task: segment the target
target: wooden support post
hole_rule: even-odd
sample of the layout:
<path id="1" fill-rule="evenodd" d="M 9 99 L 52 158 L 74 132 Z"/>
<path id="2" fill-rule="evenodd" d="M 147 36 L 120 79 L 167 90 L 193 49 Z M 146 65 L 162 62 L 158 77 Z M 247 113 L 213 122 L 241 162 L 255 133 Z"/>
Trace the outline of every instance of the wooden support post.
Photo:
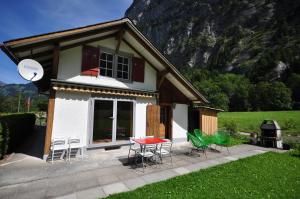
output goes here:
<path id="1" fill-rule="evenodd" d="M 122 28 L 118 33 L 116 37 L 117 43 L 115 53 L 118 53 L 119 51 L 120 46 L 123 36 L 125 32 L 124 28 L 123 30 Z"/>
<path id="2" fill-rule="evenodd" d="M 165 70 L 164 70 L 160 72 L 158 72 L 157 81 L 157 90 L 159 90 L 166 76 L 170 71 L 167 69 Z"/>
<path id="3" fill-rule="evenodd" d="M 47 123 L 45 139 L 44 150 L 44 157 L 48 155 L 50 150 L 51 140 L 52 136 L 53 124 L 54 114 L 55 100 L 56 92 L 50 87 L 49 101 L 48 106 L 47 119 Z M 55 45 L 53 51 L 53 55 L 52 70 L 51 77 L 55 79 L 57 78 L 58 67 L 59 59 L 59 46 L 57 45 Z"/>

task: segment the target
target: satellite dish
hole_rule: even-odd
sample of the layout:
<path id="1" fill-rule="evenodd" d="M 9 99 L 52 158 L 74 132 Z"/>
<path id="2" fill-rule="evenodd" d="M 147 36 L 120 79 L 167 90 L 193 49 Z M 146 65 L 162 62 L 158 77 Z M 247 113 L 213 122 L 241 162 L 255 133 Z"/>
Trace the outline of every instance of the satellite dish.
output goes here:
<path id="1" fill-rule="evenodd" d="M 32 82 L 40 80 L 43 77 L 44 73 L 43 69 L 40 63 L 32 59 L 25 59 L 21 61 L 20 61 L 18 65 L 18 71 L 21 76 L 25 79 Z"/>

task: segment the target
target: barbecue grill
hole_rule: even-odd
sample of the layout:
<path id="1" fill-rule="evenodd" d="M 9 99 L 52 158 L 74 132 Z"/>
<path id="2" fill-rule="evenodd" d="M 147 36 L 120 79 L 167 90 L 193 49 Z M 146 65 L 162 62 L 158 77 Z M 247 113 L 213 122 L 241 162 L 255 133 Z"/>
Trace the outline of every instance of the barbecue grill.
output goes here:
<path id="1" fill-rule="evenodd" d="M 264 120 L 261 125 L 260 127 L 261 131 L 261 135 L 260 140 L 261 140 L 261 144 L 267 147 L 282 148 L 282 142 L 281 131 L 280 127 L 277 122 L 278 121 L 272 120 Z"/>

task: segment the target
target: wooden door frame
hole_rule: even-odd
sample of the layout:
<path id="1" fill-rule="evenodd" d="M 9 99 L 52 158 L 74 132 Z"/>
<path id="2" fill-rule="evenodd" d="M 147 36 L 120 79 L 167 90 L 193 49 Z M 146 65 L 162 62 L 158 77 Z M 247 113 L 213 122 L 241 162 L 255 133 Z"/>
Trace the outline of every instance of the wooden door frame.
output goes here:
<path id="1" fill-rule="evenodd" d="M 167 116 L 168 122 L 168 129 L 167 127 L 168 132 L 167 134 L 165 131 L 165 137 L 168 134 L 169 136 L 168 140 L 169 139 L 172 139 L 173 137 L 173 104 L 169 104 L 163 103 L 159 105 L 161 106 L 159 107 L 167 107 L 168 113 L 168 118 Z"/>

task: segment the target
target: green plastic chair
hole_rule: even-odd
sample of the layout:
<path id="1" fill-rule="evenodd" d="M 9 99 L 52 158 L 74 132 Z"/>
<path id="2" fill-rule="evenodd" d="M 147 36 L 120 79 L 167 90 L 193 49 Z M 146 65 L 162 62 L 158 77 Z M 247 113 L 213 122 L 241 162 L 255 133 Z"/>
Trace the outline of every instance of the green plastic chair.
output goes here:
<path id="1" fill-rule="evenodd" d="M 205 155 L 206 159 L 207 158 L 206 151 L 208 147 L 208 146 L 203 139 L 199 138 L 195 136 L 190 133 L 188 133 L 188 141 L 189 139 L 194 147 L 193 149 L 192 147 L 190 154 L 195 150 L 198 151 L 202 151 Z"/>
<path id="2" fill-rule="evenodd" d="M 199 129 L 195 129 L 194 132 L 195 136 L 198 138 L 203 140 L 203 143 L 204 141 L 206 145 L 209 145 L 214 143 L 214 137 L 212 136 L 206 135 L 199 130 Z"/>
<path id="3" fill-rule="evenodd" d="M 214 144 L 216 144 L 216 146 L 226 147 L 229 154 L 229 150 L 228 147 L 230 143 L 230 135 L 228 133 L 224 132 L 216 132 L 214 136 Z"/>
<path id="4" fill-rule="evenodd" d="M 200 138 L 203 134 L 202 131 L 198 129 L 194 129 L 194 131 L 193 131 L 195 136 L 197 137 L 200 136 Z"/>

